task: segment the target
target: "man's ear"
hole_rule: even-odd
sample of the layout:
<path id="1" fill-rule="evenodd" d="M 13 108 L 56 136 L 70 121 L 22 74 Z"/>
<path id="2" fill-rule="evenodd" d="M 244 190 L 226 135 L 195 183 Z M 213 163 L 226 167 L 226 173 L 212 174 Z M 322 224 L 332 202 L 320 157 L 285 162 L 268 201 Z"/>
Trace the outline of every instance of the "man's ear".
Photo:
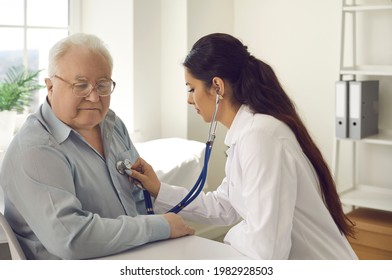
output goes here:
<path id="1" fill-rule="evenodd" d="M 46 86 L 47 90 L 47 94 L 49 99 L 50 99 L 52 94 L 53 94 L 53 84 L 51 80 L 52 79 L 46 78 L 45 81 Z"/>

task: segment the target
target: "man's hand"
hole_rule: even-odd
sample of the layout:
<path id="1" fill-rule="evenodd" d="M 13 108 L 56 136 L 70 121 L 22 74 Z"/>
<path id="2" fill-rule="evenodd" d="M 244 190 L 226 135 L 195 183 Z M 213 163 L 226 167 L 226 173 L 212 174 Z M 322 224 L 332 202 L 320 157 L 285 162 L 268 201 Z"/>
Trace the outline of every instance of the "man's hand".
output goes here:
<path id="1" fill-rule="evenodd" d="M 187 235 L 192 235 L 196 232 L 195 231 L 194 229 L 186 225 L 182 217 L 174 213 L 168 213 L 161 215 L 166 218 L 170 226 L 170 238 L 175 238 Z"/>

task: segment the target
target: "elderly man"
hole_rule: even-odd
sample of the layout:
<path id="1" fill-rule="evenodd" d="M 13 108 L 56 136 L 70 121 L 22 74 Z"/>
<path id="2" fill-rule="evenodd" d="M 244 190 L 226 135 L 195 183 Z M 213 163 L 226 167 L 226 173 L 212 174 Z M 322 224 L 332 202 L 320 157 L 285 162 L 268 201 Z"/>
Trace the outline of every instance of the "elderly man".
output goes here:
<path id="1" fill-rule="evenodd" d="M 143 192 L 126 176 L 119 173 L 116 168 L 116 161 L 129 159 L 133 162 L 139 157 L 123 123 L 109 108 L 111 94 L 115 87 L 115 83 L 111 78 L 113 64 L 111 56 L 101 40 L 94 35 L 76 34 L 63 39 L 53 46 L 50 52 L 48 73 L 50 78 L 45 79 L 48 93 L 46 100 L 35 114 L 31 115 L 10 144 L 3 162 L 0 177 L 0 185 L 4 188 L 5 198 L 5 215 L 15 232 L 28 259 L 78 259 L 99 257 L 120 252 L 148 242 L 192 234 L 194 230 L 186 226 L 181 217 L 173 213 L 160 215 L 146 215 Z"/>

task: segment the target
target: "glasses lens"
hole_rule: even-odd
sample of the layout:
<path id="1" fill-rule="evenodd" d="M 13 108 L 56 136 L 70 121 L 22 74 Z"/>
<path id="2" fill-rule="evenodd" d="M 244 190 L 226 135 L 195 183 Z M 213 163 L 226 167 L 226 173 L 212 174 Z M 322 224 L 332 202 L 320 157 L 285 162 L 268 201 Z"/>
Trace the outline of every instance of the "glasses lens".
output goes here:
<path id="1" fill-rule="evenodd" d="M 114 84 L 115 83 L 110 80 L 108 81 L 102 81 L 96 84 L 94 88 L 91 84 L 87 83 L 77 83 L 73 84 L 73 92 L 76 96 L 81 97 L 85 97 L 89 95 L 95 87 L 95 89 L 99 96 L 105 96 L 109 95 L 113 92 L 114 88 Z"/>
<path id="2" fill-rule="evenodd" d="M 102 96 L 111 94 L 113 90 L 113 82 L 111 81 L 106 81 L 104 82 L 100 82 L 96 85 L 96 89 L 99 95 L 103 95 Z"/>
<path id="3" fill-rule="evenodd" d="M 92 86 L 88 83 L 75 83 L 73 86 L 73 91 L 75 95 L 82 97 L 88 95 L 90 91 L 91 93 Z"/>

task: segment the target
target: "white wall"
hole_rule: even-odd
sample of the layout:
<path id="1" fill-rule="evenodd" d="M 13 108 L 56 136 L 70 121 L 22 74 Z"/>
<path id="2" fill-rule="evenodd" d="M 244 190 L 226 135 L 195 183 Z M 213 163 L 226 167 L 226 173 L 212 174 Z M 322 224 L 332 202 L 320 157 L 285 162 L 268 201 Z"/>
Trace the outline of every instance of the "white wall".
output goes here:
<path id="1" fill-rule="evenodd" d="M 161 104 L 162 100 L 161 91 L 161 0 L 118 0 L 114 1 L 102 0 L 82 0 L 81 5 L 81 18 L 80 31 L 97 35 L 106 42 L 114 60 L 113 80 L 117 83 L 116 88 L 111 98 L 111 107 L 123 120 L 132 136 L 134 141 L 144 141 L 162 137 L 161 126 Z"/>
<path id="2" fill-rule="evenodd" d="M 162 90 L 161 83 L 162 78 L 161 67 L 161 1 L 153 0 L 134 0 L 134 13 L 129 16 L 133 18 L 134 28 L 134 66 L 134 85 L 133 89 L 134 99 L 134 107 L 130 109 L 134 111 L 134 127 L 136 134 L 133 139 L 135 141 L 142 141 L 154 139 L 161 137 L 161 106 L 162 98 L 161 94 Z M 123 33 L 120 29 L 119 34 Z"/>
<path id="3" fill-rule="evenodd" d="M 236 17 L 235 34 L 246 42 L 255 55 L 271 65 L 274 69 L 287 93 L 294 101 L 300 114 L 315 140 L 329 162 L 331 161 L 334 130 L 334 82 L 338 77 L 339 47 L 340 1 L 308 0 L 295 1 L 279 0 L 243 0 L 236 2 Z"/>
<path id="4" fill-rule="evenodd" d="M 283 86 L 296 104 L 299 112 L 313 137 L 330 165 L 332 161 L 332 156 L 334 133 L 334 83 L 339 77 L 340 10 L 341 0 L 185 0 L 121 0 L 111 1 L 108 7 L 108 0 L 84 0 L 82 6 L 82 31 L 95 33 L 103 38 L 109 45 L 115 60 L 115 68 L 114 79 L 120 84 L 113 96 L 112 107 L 125 121 L 129 129 L 137 131 L 133 140 L 142 141 L 164 137 L 185 137 L 205 142 L 208 127 L 187 104 L 181 63 L 194 42 L 203 35 L 213 32 L 227 32 L 243 40 L 253 54 L 271 65 L 275 70 Z M 366 176 L 384 185 L 389 185 L 392 180 L 392 173 L 388 171 L 390 167 L 391 150 L 384 147 L 364 147 L 373 166 L 362 165 L 362 177 Z M 382 38 L 383 43 L 376 53 L 386 54 L 380 62 L 392 65 L 390 26 L 390 21 L 385 21 L 385 17 L 380 17 L 380 21 L 367 24 L 367 34 L 377 38 Z M 217 139 L 210 164 L 209 185 L 216 186 L 222 178 L 225 158 L 223 141 L 226 129 L 219 125 Z M 382 78 L 380 110 L 383 116 L 380 120 L 380 128 L 392 130 L 392 100 L 391 95 L 392 83 L 390 77 Z M 361 39 L 362 53 L 372 49 L 372 40 Z M 350 181 L 346 173 L 342 172 L 342 181 Z M 375 158 L 376 153 L 384 158 L 380 161 Z M 343 148 L 350 148 L 350 143 L 343 143 Z M 347 168 L 348 161 L 343 161 L 343 167 Z M 369 28 L 376 26 L 376 33 Z M 365 59 L 370 56 L 365 52 Z"/>
<path id="5" fill-rule="evenodd" d="M 274 68 L 283 86 L 295 102 L 299 111 L 309 130 L 329 164 L 332 165 L 333 146 L 335 131 L 334 123 L 335 101 L 334 82 L 339 79 L 339 67 L 341 8 L 342 0 L 300 0 L 296 1 L 282 0 L 235 0 L 235 35 L 247 43 L 256 56 L 264 60 Z M 374 14 L 359 14 L 358 19 L 360 27 L 358 31 L 358 62 L 364 62 L 374 64 L 392 65 L 392 38 L 391 34 L 392 22 L 389 12 L 371 12 Z M 360 144 L 361 153 L 359 178 L 361 183 L 386 187 L 391 187 L 392 177 L 390 170 L 391 166 L 392 150 L 390 146 L 377 146 L 365 144 Z M 380 79 L 380 112 L 379 129 L 392 131 L 392 77 L 359 77 L 363 79 Z M 350 160 L 352 156 L 352 141 L 341 142 L 341 148 L 343 152 L 339 172 L 339 184 L 349 186 L 352 182 Z M 389 3 L 381 0 L 377 3 Z"/>
<path id="6" fill-rule="evenodd" d="M 134 120 L 133 111 L 133 87 L 134 83 L 133 76 L 133 17 L 133 1 L 125 0 L 108 1 L 106 0 L 84 0 L 80 1 L 81 9 L 81 16 L 80 31 L 97 35 L 106 43 L 112 55 L 114 62 L 114 67 L 112 77 L 116 83 L 116 88 L 111 97 L 111 107 L 122 119 L 130 131 L 133 131 Z"/>
<path id="7" fill-rule="evenodd" d="M 188 48 L 188 53 L 194 43 L 201 37 L 210 33 L 219 32 L 233 34 L 234 30 L 234 9 L 233 0 L 188 0 L 188 7 L 187 11 L 188 15 L 187 30 Z M 210 160 L 209 165 L 209 171 L 207 180 L 209 189 L 214 189 L 219 186 L 224 176 L 224 169 L 226 158 L 225 152 L 227 148 L 224 144 L 224 140 L 227 129 L 222 125 L 218 123 L 216 138 Z M 188 138 L 202 142 L 206 142 L 208 134 L 209 124 L 206 124 L 195 111 L 194 106 L 188 106 Z"/>
<path id="8" fill-rule="evenodd" d="M 161 59 L 161 126 L 162 130 L 161 137 L 178 137 L 187 138 L 187 132 L 188 128 L 187 121 L 187 106 L 186 102 L 187 98 L 184 82 L 182 62 L 187 52 L 187 1 L 179 0 L 171 0 L 169 1 L 161 1 L 162 8 L 161 15 L 161 51 L 160 53 Z"/>

